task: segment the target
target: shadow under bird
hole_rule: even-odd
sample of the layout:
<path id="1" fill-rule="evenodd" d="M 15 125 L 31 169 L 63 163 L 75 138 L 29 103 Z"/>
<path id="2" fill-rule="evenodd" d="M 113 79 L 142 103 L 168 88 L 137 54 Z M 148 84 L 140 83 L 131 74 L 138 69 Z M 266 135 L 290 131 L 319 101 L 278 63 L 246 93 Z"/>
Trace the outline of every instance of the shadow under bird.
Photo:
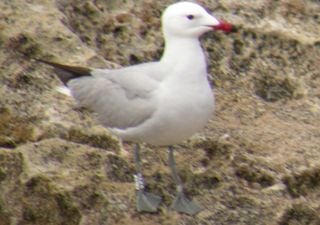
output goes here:
<path id="1" fill-rule="evenodd" d="M 232 31 L 232 25 L 218 20 L 197 4 L 189 2 L 180 2 L 171 5 L 166 8 L 162 16 L 162 28 L 165 41 L 165 49 L 162 57 L 159 61 L 140 64 L 113 70 L 105 69 L 95 69 L 66 65 L 39 59 L 37 60 L 54 67 L 56 73 L 62 82 L 69 88 L 72 95 L 80 105 L 88 108 L 97 113 L 98 120 L 114 134 L 124 141 L 130 141 L 136 143 L 134 152 L 136 167 L 135 179 L 137 192 L 136 201 L 136 207 L 139 212 L 156 212 L 161 201 L 161 197 L 145 191 L 145 187 L 140 164 L 139 143 L 146 143 L 156 146 L 168 146 L 168 161 L 177 189 L 177 193 L 170 209 L 183 213 L 194 215 L 201 211 L 200 207 L 185 196 L 182 182 L 177 173 L 172 146 L 187 139 L 205 126 L 214 109 L 214 97 L 208 81 L 206 60 L 198 38 L 206 32 L 214 30 L 221 30 L 227 33 Z"/>

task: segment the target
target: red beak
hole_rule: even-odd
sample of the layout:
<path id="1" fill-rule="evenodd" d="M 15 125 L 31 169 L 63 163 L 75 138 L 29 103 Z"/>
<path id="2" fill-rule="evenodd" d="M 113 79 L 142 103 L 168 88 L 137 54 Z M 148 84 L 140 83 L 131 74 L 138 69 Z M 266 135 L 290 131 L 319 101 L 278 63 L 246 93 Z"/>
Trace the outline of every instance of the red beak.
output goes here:
<path id="1" fill-rule="evenodd" d="M 212 26 L 214 30 L 220 30 L 225 32 L 228 33 L 232 32 L 233 28 L 232 24 L 228 23 L 229 22 L 219 21 L 220 23 L 218 25 Z"/>

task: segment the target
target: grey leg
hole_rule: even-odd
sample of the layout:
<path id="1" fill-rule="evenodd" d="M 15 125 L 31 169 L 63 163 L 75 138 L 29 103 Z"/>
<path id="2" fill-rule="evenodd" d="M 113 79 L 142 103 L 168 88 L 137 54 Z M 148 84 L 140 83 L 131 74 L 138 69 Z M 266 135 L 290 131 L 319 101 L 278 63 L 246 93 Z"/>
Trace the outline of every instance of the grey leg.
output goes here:
<path id="1" fill-rule="evenodd" d="M 176 164 L 173 153 L 173 147 L 169 145 L 168 150 L 168 161 L 172 174 L 174 180 L 176 184 L 177 190 L 177 194 L 172 204 L 171 208 L 178 212 L 184 213 L 190 215 L 194 215 L 201 211 L 202 210 L 199 206 L 188 199 L 185 195 L 183 191 L 183 185 L 181 180 L 177 173 L 176 166 Z"/>
<path id="2" fill-rule="evenodd" d="M 146 192 L 144 188 L 145 188 L 143 178 L 141 171 L 140 158 L 140 147 L 137 143 L 134 150 L 134 155 L 136 167 L 136 173 L 134 176 L 136 189 L 137 193 L 136 200 L 136 206 L 138 211 L 141 212 L 156 212 L 161 201 L 161 197 L 158 196 L 151 193 Z"/>

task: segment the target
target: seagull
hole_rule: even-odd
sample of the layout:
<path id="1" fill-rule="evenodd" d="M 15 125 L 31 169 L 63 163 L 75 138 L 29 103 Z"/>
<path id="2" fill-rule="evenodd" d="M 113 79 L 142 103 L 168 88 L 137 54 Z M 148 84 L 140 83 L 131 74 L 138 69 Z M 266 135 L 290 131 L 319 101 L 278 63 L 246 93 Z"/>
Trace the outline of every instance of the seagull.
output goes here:
<path id="1" fill-rule="evenodd" d="M 177 193 L 171 206 L 172 210 L 190 215 L 194 215 L 201 211 L 202 207 L 188 199 L 184 193 L 183 184 L 177 172 L 173 151 L 173 145 L 184 141 L 203 128 L 213 113 L 214 107 L 214 97 L 208 79 L 206 59 L 198 38 L 206 32 L 220 30 L 227 33 L 232 31 L 232 25 L 224 21 L 220 21 L 210 14 L 202 7 L 195 3 L 183 1 L 168 6 L 162 14 L 162 27 L 165 43 L 164 53 L 159 61 L 149 62 L 116 69 L 97 69 L 67 65 L 40 59 L 36 59 L 55 68 L 55 72 L 64 85 L 70 90 L 71 94 L 81 106 L 91 109 L 96 113 L 99 122 L 122 140 L 135 143 L 134 152 L 136 168 L 135 183 L 137 193 L 136 198 L 136 207 L 139 212 L 156 212 L 161 201 L 161 197 L 146 191 L 140 163 L 140 143 L 147 143 L 153 146 L 168 146 L 168 163 L 176 186 Z"/>

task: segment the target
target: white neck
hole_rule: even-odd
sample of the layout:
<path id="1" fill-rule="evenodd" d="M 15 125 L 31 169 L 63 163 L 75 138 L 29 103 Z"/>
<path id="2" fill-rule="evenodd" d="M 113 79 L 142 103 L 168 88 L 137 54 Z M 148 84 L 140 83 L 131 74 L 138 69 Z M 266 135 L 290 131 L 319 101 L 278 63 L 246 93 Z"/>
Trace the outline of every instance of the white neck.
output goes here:
<path id="1" fill-rule="evenodd" d="M 177 67 L 184 67 L 187 69 L 194 67 L 196 64 L 198 68 L 206 71 L 206 62 L 204 54 L 200 44 L 199 40 L 195 38 L 170 37 L 170 38 L 166 37 L 165 42 L 165 50 L 161 59 L 160 63 L 172 68 Z"/>

